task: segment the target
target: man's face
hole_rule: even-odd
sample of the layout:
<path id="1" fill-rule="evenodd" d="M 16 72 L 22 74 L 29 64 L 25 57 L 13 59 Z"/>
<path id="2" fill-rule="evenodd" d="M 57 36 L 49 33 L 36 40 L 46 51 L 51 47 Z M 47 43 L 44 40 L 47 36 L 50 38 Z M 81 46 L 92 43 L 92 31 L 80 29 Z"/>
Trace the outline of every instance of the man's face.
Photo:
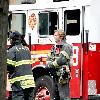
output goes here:
<path id="1" fill-rule="evenodd" d="M 55 42 L 57 43 L 61 41 L 60 37 L 57 31 L 56 33 L 55 31 L 54 36 Z"/>

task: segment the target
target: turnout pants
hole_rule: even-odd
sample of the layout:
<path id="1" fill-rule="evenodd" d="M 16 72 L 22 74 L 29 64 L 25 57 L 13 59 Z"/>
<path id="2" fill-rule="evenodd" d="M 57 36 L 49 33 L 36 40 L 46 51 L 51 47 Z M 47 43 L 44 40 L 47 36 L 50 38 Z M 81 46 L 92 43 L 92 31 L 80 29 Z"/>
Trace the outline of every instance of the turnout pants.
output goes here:
<path id="1" fill-rule="evenodd" d="M 23 89 L 19 86 L 21 85 L 17 83 L 18 84 L 13 84 L 12 87 L 12 100 L 35 100 L 33 99 L 34 95 L 33 96 L 34 93 L 34 87 L 26 88 L 27 89 Z"/>
<path id="2" fill-rule="evenodd" d="M 69 88 L 69 83 L 67 83 L 63 85 L 62 85 L 58 83 L 58 88 L 60 99 L 61 100 L 72 100 L 69 98 L 70 94 L 69 91 L 70 93 Z"/>

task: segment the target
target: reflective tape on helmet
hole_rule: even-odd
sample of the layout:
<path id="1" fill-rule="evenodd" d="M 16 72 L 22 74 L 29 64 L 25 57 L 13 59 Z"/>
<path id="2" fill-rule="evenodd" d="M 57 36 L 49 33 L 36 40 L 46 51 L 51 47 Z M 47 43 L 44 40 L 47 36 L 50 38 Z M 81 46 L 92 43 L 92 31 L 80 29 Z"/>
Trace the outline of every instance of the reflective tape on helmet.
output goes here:
<path id="1" fill-rule="evenodd" d="M 61 51 L 62 56 L 63 54 L 68 60 L 69 58 L 69 56 L 67 52 L 63 51 Z"/>

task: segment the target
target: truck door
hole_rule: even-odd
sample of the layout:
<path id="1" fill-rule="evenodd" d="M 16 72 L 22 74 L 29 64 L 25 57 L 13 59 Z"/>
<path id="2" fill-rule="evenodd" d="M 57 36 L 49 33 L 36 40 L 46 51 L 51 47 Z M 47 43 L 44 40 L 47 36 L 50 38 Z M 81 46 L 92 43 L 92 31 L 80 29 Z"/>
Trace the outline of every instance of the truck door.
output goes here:
<path id="1" fill-rule="evenodd" d="M 72 10 L 74 9 L 68 10 L 64 9 L 64 29 L 66 33 L 67 37 L 66 38 L 68 43 L 71 43 L 73 46 L 73 66 L 71 66 L 71 74 L 70 89 L 70 94 L 71 98 L 80 98 L 80 90 L 81 86 L 80 88 L 81 76 L 81 39 L 80 24 L 80 9 L 76 9 Z"/>

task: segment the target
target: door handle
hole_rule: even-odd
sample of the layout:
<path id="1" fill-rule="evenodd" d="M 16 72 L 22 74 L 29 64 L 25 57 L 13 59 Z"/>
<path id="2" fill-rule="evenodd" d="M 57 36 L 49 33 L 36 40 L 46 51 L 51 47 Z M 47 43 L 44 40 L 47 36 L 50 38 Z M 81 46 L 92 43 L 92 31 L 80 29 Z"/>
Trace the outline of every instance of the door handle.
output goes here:
<path id="1" fill-rule="evenodd" d="M 79 69 L 75 69 L 75 77 L 78 77 Z"/>

